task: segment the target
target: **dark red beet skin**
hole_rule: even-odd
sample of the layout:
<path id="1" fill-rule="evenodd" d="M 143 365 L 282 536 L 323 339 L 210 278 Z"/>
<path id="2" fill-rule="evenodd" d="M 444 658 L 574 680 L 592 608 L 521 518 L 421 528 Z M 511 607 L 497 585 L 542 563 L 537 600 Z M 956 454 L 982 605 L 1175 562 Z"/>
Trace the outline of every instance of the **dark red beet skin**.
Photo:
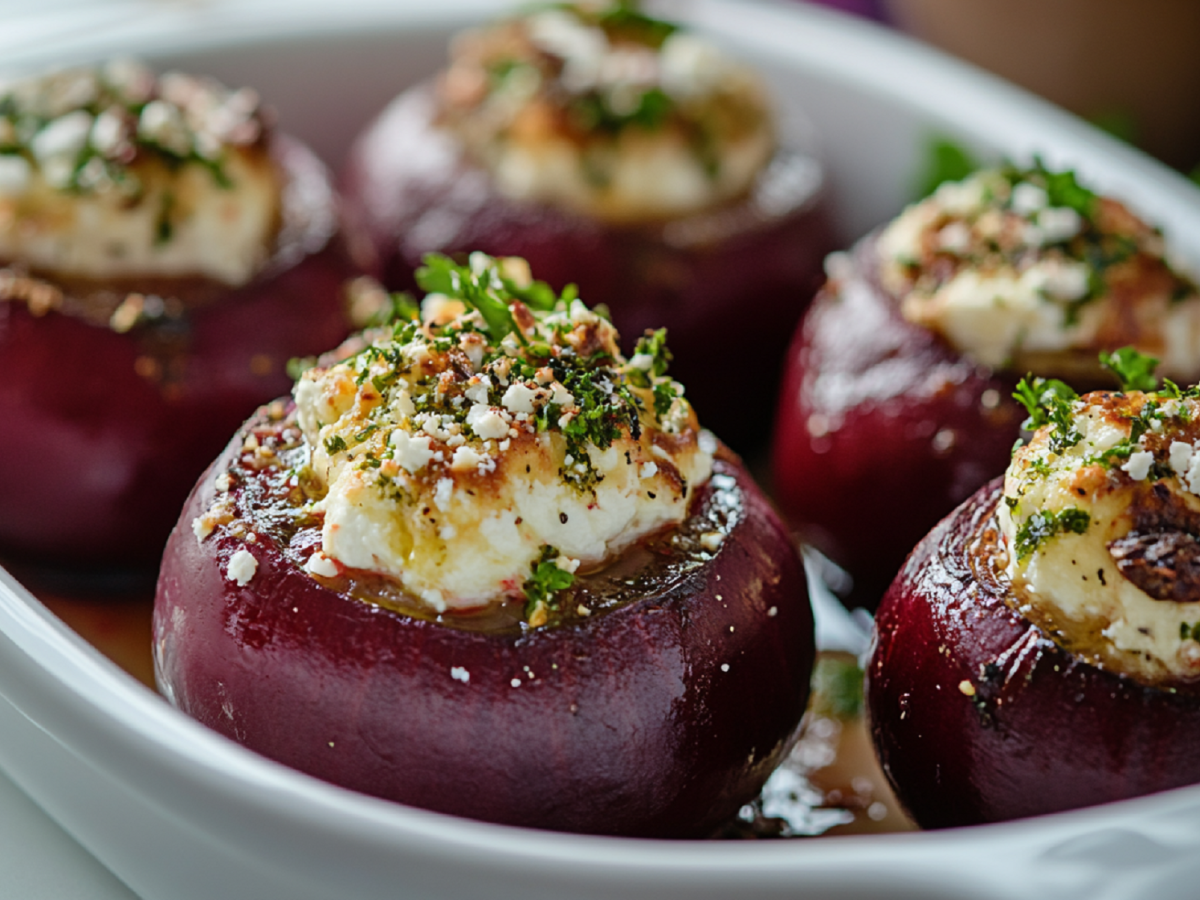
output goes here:
<path id="1" fill-rule="evenodd" d="M 248 285 L 232 290 L 206 281 L 161 279 L 138 288 L 132 278 L 121 287 L 171 297 L 176 289 L 195 303 L 180 316 L 117 333 L 105 321 L 68 308 L 35 315 L 21 300 L 0 300 L 0 422 L 5 422 L 0 458 L 0 544 L 5 553 L 55 564 L 151 565 L 157 562 L 165 540 L 193 483 L 230 435 L 258 405 L 289 389 L 291 381 L 285 370 L 288 358 L 319 353 L 337 344 L 349 331 L 341 289 L 351 270 L 338 239 L 332 190 L 323 165 L 302 146 L 278 138 L 273 153 L 286 172 L 297 204 L 268 267 Z"/>
<path id="2" fill-rule="evenodd" d="M 812 623 L 802 567 L 782 525 L 739 463 L 728 455 L 716 463 L 722 490 L 703 487 L 696 504 L 731 503 L 741 511 L 715 556 L 643 597 L 587 617 L 533 630 L 472 631 L 411 617 L 341 594 L 306 575 L 292 539 L 292 556 L 263 528 L 252 545 L 220 528 L 200 544 L 189 525 L 214 499 L 213 477 L 238 458 L 241 435 L 198 485 L 167 545 L 153 623 L 159 687 L 179 708 L 251 749 L 330 782 L 411 805 L 496 822 L 577 832 L 655 836 L 703 836 L 753 798 L 784 752 L 804 709 L 814 653 Z M 231 555 L 244 546 L 255 556 L 258 571 L 244 588 L 224 577 Z M 241 510 L 249 497 L 245 482 L 233 490 Z"/>
<path id="3" fill-rule="evenodd" d="M 964 358 L 931 333 L 902 319 L 896 301 L 876 282 L 871 239 L 860 243 L 845 274 L 840 273 L 821 291 L 796 334 L 787 356 L 772 451 L 775 495 L 786 516 L 806 540 L 847 570 L 855 580 L 849 603 L 874 609 L 912 547 L 945 515 L 989 479 L 1005 471 L 1025 413 L 1011 398 L 1014 382 Z"/>
<path id="4" fill-rule="evenodd" d="M 557 287 L 574 281 L 588 305 L 606 304 L 629 346 L 648 328 L 667 327 L 675 360 L 671 372 L 684 384 L 703 421 L 741 450 L 767 438 L 780 364 L 790 334 L 820 281 L 823 256 L 834 247 L 822 175 L 814 160 L 783 151 L 747 198 L 709 212 L 662 223 L 637 226 L 607 224 L 563 209 L 510 199 L 497 192 L 488 174 L 465 157 L 459 141 L 433 124 L 437 109 L 431 87 L 422 85 L 398 97 L 355 143 L 342 182 L 355 258 L 395 290 L 412 287 L 412 273 L 427 251 L 461 254 L 472 250 L 525 257 L 538 277 Z"/>
<path id="5" fill-rule="evenodd" d="M 923 828 L 938 828 L 999 821 L 1076 808 L 1200 782 L 1200 693 L 1186 686 L 1171 694 L 1088 664 L 1059 647 L 1005 603 L 1007 581 L 987 564 L 989 546 L 995 539 L 994 511 L 1003 489 L 998 479 L 983 488 L 934 529 L 913 552 L 880 605 L 867 673 L 866 701 L 879 759 L 901 802 Z"/>

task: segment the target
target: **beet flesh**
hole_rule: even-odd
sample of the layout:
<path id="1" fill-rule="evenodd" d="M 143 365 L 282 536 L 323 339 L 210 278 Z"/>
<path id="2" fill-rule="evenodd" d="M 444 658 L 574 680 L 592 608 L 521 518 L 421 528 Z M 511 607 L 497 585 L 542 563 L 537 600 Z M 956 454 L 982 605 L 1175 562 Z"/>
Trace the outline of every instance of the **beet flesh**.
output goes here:
<path id="1" fill-rule="evenodd" d="M 76 280 L 60 285 L 64 294 L 88 292 L 119 297 L 131 292 L 183 298 L 183 313 L 117 332 L 105 318 L 90 314 L 86 300 L 36 315 L 21 301 L 0 302 L 0 418 L 5 424 L 0 470 L 0 549 L 18 558 L 56 565 L 150 566 L 156 564 L 166 538 L 194 482 L 239 424 L 259 405 L 291 388 L 285 365 L 291 357 L 317 354 L 337 344 L 351 330 L 341 295 L 351 268 L 337 236 L 332 188 L 323 165 L 302 145 L 277 137 L 272 150 L 294 194 L 304 198 L 282 232 L 273 258 L 258 277 L 243 287 L 229 288 L 204 279 L 123 279 L 118 287 Z"/>
<path id="2" fill-rule="evenodd" d="M 302 560 L 320 534 L 276 538 L 264 516 L 252 543 L 223 527 L 199 543 L 190 525 L 216 498 L 215 477 L 237 463 L 243 446 L 240 434 L 193 492 L 165 552 L 154 616 L 156 672 L 161 691 L 181 710 L 259 753 L 336 784 L 415 806 L 494 822 L 577 832 L 649 836 L 704 836 L 753 798 L 788 747 L 805 706 L 814 654 L 813 626 L 802 565 L 781 523 L 738 461 L 726 452 L 694 502 L 693 515 L 729 514 L 727 535 L 709 559 L 664 578 L 651 571 L 635 577 L 655 584 L 650 593 L 587 616 L 537 629 L 473 630 L 375 605 L 305 573 Z M 254 555 L 258 569 L 244 587 L 226 578 L 230 558 L 242 548 Z M 233 494 L 240 517 L 264 491 L 240 468 Z"/>
<path id="3" fill-rule="evenodd" d="M 705 423 L 742 452 L 767 440 L 781 361 L 791 332 L 820 281 L 824 255 L 835 247 L 822 174 L 814 159 L 783 151 L 747 197 L 705 213 L 644 225 L 615 225 L 544 204 L 511 199 L 499 193 L 487 173 L 468 159 L 455 136 L 436 126 L 437 105 L 432 86 L 422 85 L 399 96 L 354 144 L 343 178 L 347 225 L 356 259 L 392 289 L 410 289 L 423 255 L 431 251 L 462 255 L 470 251 L 525 257 L 538 277 L 559 288 L 573 281 L 589 305 L 606 304 L 625 339 L 627 353 L 645 329 L 666 326 L 675 358 L 671 373 L 688 387 L 688 396 Z"/>
<path id="4" fill-rule="evenodd" d="M 1058 646 L 1005 602 L 1009 583 L 988 562 L 997 536 L 993 513 L 1003 491 L 999 478 L 983 488 L 935 528 L 913 552 L 877 611 L 875 640 L 867 669 L 866 698 L 872 733 L 881 764 L 902 803 L 923 828 L 939 828 L 1000 821 L 1083 807 L 1200 782 L 1200 695 L 1195 686 L 1180 685 L 1174 693 L 1140 684 L 1128 677 L 1089 664 Z"/>
<path id="5" fill-rule="evenodd" d="M 943 516 L 1007 467 L 1025 413 L 1011 397 L 1015 381 L 969 361 L 927 330 L 906 321 L 876 278 L 872 238 L 857 246 L 849 268 L 832 279 L 815 300 L 788 350 L 772 448 L 775 495 L 782 509 L 801 536 L 849 572 L 855 582 L 847 603 L 874 609 L 910 550 Z"/>

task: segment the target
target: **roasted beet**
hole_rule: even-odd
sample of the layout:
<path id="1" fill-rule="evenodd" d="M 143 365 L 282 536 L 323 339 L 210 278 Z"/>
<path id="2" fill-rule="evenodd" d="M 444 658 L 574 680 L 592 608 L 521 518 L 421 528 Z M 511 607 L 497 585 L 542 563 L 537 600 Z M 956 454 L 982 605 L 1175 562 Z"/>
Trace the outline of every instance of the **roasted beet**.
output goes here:
<path id="1" fill-rule="evenodd" d="M 816 160 L 794 151 L 782 150 L 759 177 L 749 196 L 673 220 L 634 224 L 607 223 L 564 208 L 505 196 L 450 132 L 437 126 L 437 101 L 432 86 L 420 86 L 398 97 L 356 143 L 343 179 L 348 225 L 357 259 L 394 289 L 407 289 L 425 252 L 461 254 L 469 250 L 525 257 L 539 276 L 557 288 L 573 281 L 589 304 L 607 304 L 630 349 L 645 328 L 667 327 L 677 360 L 672 372 L 683 382 L 705 422 L 741 450 L 766 440 L 780 365 L 788 338 L 819 281 L 823 256 L 834 247 L 822 172 Z M 715 355 L 736 362 L 737 377 Z"/>
<path id="2" fill-rule="evenodd" d="M 1200 694 L 1194 685 L 1178 683 L 1169 690 L 1146 686 L 1127 676 L 1091 664 L 1057 644 L 1009 605 L 1011 589 L 1000 566 L 1005 556 L 995 516 L 1004 485 L 999 479 L 985 486 L 934 529 L 916 548 L 886 595 L 878 612 L 876 637 L 867 670 L 867 704 L 879 758 L 901 801 L 922 827 L 937 828 L 998 821 L 1081 807 L 1163 790 L 1200 781 Z"/>
<path id="3" fill-rule="evenodd" d="M 1081 184 L 1073 171 L 1049 170 L 1036 158 L 1030 167 L 1001 166 L 944 185 L 860 243 L 851 255 L 831 257 L 829 282 L 796 337 L 788 359 L 773 453 L 780 505 L 805 536 L 847 570 L 855 582 L 850 601 L 873 608 L 911 546 L 946 513 L 1004 468 L 1024 414 L 1010 397 L 1020 377 L 1028 373 L 1062 379 L 1076 389 L 1092 389 L 1109 382 L 1097 363 L 1097 353 L 1131 345 L 1162 360 L 1164 374 L 1176 379 L 1200 377 L 1200 293 L 1192 280 L 1171 266 L 1161 233 L 1114 198 L 1098 195 Z"/>
<path id="4" fill-rule="evenodd" d="M 343 303 L 343 281 L 351 272 L 337 237 L 332 189 L 324 166 L 303 146 L 276 135 L 271 152 L 286 182 L 284 218 L 270 261 L 252 281 L 235 289 L 205 278 L 126 278 L 102 281 L 31 275 L 16 267 L 0 268 L 0 419 L 6 423 L 0 475 L 0 545 L 5 552 L 58 565 L 85 563 L 141 566 L 154 563 L 194 481 L 241 421 L 260 404 L 288 389 L 287 359 L 321 352 L 341 340 L 351 328 Z"/>
<path id="5" fill-rule="evenodd" d="M 299 436 L 281 404 L 250 422 L 199 483 L 167 545 L 155 612 L 156 671 L 161 690 L 182 710 L 258 752 L 334 783 L 409 804 L 496 822 L 591 833 L 661 836 L 702 836 L 753 797 L 786 748 L 805 705 L 814 649 L 803 569 L 777 517 L 734 456 L 720 452 L 712 479 L 697 491 L 689 517 L 678 529 L 635 545 L 607 569 L 578 581 L 576 598 L 596 611 L 532 628 L 507 606 L 482 616 L 425 613 L 383 580 L 346 573 L 318 581 L 303 564 L 321 537 L 320 527 L 297 516 L 296 485 L 288 470 Z M 198 542 L 191 523 L 212 508 L 226 488 L 225 513 L 206 521 L 213 534 Z"/>
<path id="6" fill-rule="evenodd" d="M 773 446 L 774 486 L 780 504 L 805 539 L 849 571 L 854 579 L 850 603 L 874 609 L 909 551 L 939 519 L 1007 465 L 1024 413 L 1011 397 L 1014 382 L 966 359 L 929 331 L 906 321 L 878 282 L 872 239 L 859 245 L 850 265 L 841 267 L 818 296 L 788 352 Z"/>

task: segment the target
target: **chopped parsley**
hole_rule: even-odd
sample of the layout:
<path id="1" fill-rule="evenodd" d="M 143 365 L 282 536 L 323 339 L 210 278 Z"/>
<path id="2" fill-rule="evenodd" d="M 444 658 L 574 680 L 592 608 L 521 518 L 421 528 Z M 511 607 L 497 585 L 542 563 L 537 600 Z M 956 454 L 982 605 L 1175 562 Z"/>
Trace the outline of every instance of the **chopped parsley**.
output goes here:
<path id="1" fill-rule="evenodd" d="M 964 147 L 952 139 L 942 136 L 936 136 L 929 140 L 924 167 L 916 181 L 916 197 L 921 198 L 931 195 L 942 183 L 960 181 L 965 179 L 980 168 L 978 160 Z"/>
<path id="2" fill-rule="evenodd" d="M 1016 548 L 1019 560 L 1036 551 L 1046 541 L 1062 533 L 1084 534 L 1090 524 L 1090 515 L 1085 511 L 1071 507 L 1058 512 L 1050 511 L 1039 511 L 1030 516 L 1019 528 L 1016 535 Z"/>
<path id="3" fill-rule="evenodd" d="M 543 545 L 540 556 L 531 566 L 531 575 L 523 584 L 522 589 L 526 598 L 525 615 L 527 619 L 531 618 L 539 607 L 552 611 L 558 611 L 558 594 L 572 586 L 575 579 L 574 574 L 560 568 L 556 562 L 560 554 L 557 548 L 548 545 Z"/>
<path id="4" fill-rule="evenodd" d="M 654 376 L 664 376 L 673 357 L 666 344 L 667 331 L 664 327 L 654 331 L 647 331 L 646 335 L 639 339 L 635 348 L 635 356 L 649 357 L 650 362 L 647 371 Z M 649 387 L 650 381 L 645 372 L 635 370 L 630 373 L 631 381 L 641 387 Z"/>
<path id="5" fill-rule="evenodd" d="M 518 383 L 537 391 L 547 384 L 546 369 L 570 396 L 568 401 L 546 387 L 529 418 L 539 432 L 557 431 L 565 437 L 565 459 L 558 474 L 580 491 L 592 490 L 603 478 L 592 462 L 590 448 L 607 449 L 627 431 L 635 441 L 642 435 L 642 416 L 652 406 L 655 417 L 664 418 L 681 395 L 680 386 L 666 375 L 671 356 L 664 331 L 648 332 L 637 345 L 644 357 L 644 367 L 618 366 L 615 345 L 580 345 L 590 356 L 582 356 L 566 338 L 580 320 L 593 323 L 581 327 L 611 331 L 611 324 L 587 317 L 577 321 L 578 290 L 571 284 L 558 293 L 545 283 L 531 280 L 523 260 L 498 260 L 481 253 L 472 255 L 465 266 L 442 254 L 428 254 L 416 276 L 422 290 L 462 302 L 473 312 L 442 325 L 406 318 L 415 307 L 401 306 L 402 316 L 393 326 L 394 342 L 370 344 L 348 361 L 355 369 L 358 386 L 371 383 L 383 401 L 378 408 L 385 409 L 401 375 L 408 375 L 405 386 L 416 417 L 432 417 L 438 424 L 471 434 L 466 415 L 480 398 L 466 402 L 466 377 L 455 376 L 445 383 L 431 374 L 412 380 L 412 365 L 402 345 L 412 342 L 424 343 L 435 353 L 448 355 L 450 366 L 463 336 L 474 332 L 487 336 L 489 346 L 469 369 L 491 378 L 485 405 L 501 407 L 507 384 Z"/>
<path id="6" fill-rule="evenodd" d="M 510 306 L 512 301 L 519 300 L 532 309 L 547 311 L 554 309 L 559 302 L 568 304 L 578 296 L 575 285 L 568 285 L 559 295 L 545 282 L 533 281 L 526 286 L 519 286 L 513 278 L 505 276 L 500 265 L 493 259 L 482 254 L 472 254 L 471 264 L 465 266 L 457 264 L 450 257 L 437 253 L 428 253 L 423 258 L 423 266 L 416 271 L 415 276 L 419 286 L 428 293 L 433 293 L 459 300 L 480 314 L 486 324 L 486 331 L 496 344 L 509 334 L 514 334 L 521 343 L 528 347 L 530 343 L 515 321 Z"/>
<path id="7" fill-rule="evenodd" d="M 324 443 L 327 454 L 331 456 L 344 451 L 347 449 L 347 444 L 341 436 L 335 435 L 326 439 Z"/>
<path id="8" fill-rule="evenodd" d="M 154 158 L 173 171 L 185 164 L 195 164 L 208 171 L 218 189 L 233 188 L 225 160 L 225 144 L 251 145 L 262 133 L 263 125 L 257 103 L 245 103 L 245 94 L 230 91 L 206 79 L 173 73 L 174 84 L 166 91 L 150 70 L 130 61 L 116 61 L 100 67 L 71 69 L 11 83 L 0 90 L 0 154 L 19 156 L 41 170 L 54 189 L 77 194 L 92 194 L 109 188 L 134 201 L 144 196 L 146 187 L 130 167 L 138 158 Z M 172 240 L 174 199 L 167 192 L 155 223 L 155 240 L 158 245 Z M 55 130 L 70 137 L 59 145 L 42 137 Z M 47 153 L 46 143 L 56 148 Z"/>
<path id="9" fill-rule="evenodd" d="M 1010 184 L 1014 186 L 1022 182 L 1027 182 L 1043 188 L 1046 192 L 1049 206 L 1074 209 L 1085 220 L 1091 220 L 1097 209 L 1099 198 L 1097 194 L 1079 183 L 1074 170 L 1056 171 L 1048 168 L 1039 156 L 1035 156 L 1032 167 L 1025 169 L 1011 165 L 1005 167 L 1003 171 Z"/>
<path id="10" fill-rule="evenodd" d="M 1082 437 L 1075 427 L 1073 417 L 1074 402 L 1078 399 L 1078 395 L 1071 387 L 1056 379 L 1046 379 L 1029 374 L 1019 382 L 1013 396 L 1027 411 L 1028 417 L 1022 425 L 1023 429 L 1031 431 L 1047 425 L 1053 426 L 1053 433 L 1050 438 L 1050 450 L 1060 452 L 1079 443 Z"/>
<path id="11" fill-rule="evenodd" d="M 635 0 L 617 0 L 610 7 L 593 14 L 597 23 L 610 37 L 629 39 L 653 48 L 658 48 L 673 34 L 678 30 L 678 26 L 673 23 L 650 16 L 640 10 L 640 3 Z M 577 13 L 586 16 L 587 12 L 574 5 L 567 5 Z"/>
<path id="12" fill-rule="evenodd" d="M 1109 353 L 1102 351 L 1099 355 L 1099 360 L 1102 367 L 1116 376 L 1122 391 L 1156 391 L 1160 380 L 1153 374 L 1159 362 L 1157 358 L 1140 353 L 1133 346 L 1126 346 Z"/>

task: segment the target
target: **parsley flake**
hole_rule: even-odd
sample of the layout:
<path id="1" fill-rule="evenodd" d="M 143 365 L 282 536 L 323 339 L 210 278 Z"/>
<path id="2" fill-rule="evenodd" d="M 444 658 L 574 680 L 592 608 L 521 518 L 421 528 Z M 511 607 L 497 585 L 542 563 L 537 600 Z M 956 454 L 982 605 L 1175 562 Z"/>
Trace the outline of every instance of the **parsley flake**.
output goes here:
<path id="1" fill-rule="evenodd" d="M 1039 511 L 1030 516 L 1019 528 L 1016 535 L 1016 548 L 1019 560 L 1034 552 L 1046 541 L 1062 533 L 1084 534 L 1090 525 L 1090 515 L 1085 511 L 1072 507 L 1057 512 L 1051 511 Z"/>
<path id="2" fill-rule="evenodd" d="M 1021 428 L 1031 431 L 1046 425 L 1053 425 L 1054 433 L 1050 439 L 1050 449 L 1059 453 L 1077 444 L 1083 438 L 1073 424 L 1073 403 L 1079 396 L 1070 386 L 1056 379 L 1045 379 L 1029 374 L 1019 382 L 1013 396 L 1027 410 L 1028 416 Z"/>
<path id="3" fill-rule="evenodd" d="M 1153 374 L 1159 362 L 1157 358 L 1140 353 L 1133 346 L 1125 346 L 1111 353 L 1101 352 L 1099 358 L 1102 367 L 1116 376 L 1122 391 L 1156 391 L 1160 380 Z"/>
<path id="4" fill-rule="evenodd" d="M 528 620 L 540 605 L 552 611 L 557 611 L 559 593 L 572 586 L 575 579 L 574 574 L 559 568 L 555 560 L 561 555 L 556 547 L 545 544 L 537 560 L 531 564 L 531 576 L 524 582 L 522 589 L 526 598 L 525 615 Z"/>

